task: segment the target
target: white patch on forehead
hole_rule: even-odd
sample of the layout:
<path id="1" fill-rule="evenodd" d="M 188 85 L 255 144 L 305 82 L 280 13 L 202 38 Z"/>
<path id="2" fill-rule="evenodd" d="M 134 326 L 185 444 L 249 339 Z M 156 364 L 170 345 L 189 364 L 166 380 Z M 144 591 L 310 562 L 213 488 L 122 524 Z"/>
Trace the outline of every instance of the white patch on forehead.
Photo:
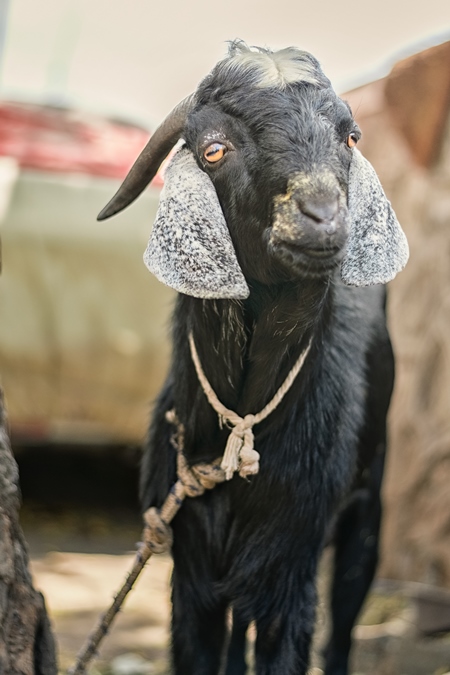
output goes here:
<path id="1" fill-rule="evenodd" d="M 315 65 L 308 59 L 306 54 L 294 48 L 287 48 L 276 52 L 254 51 L 247 48 L 236 50 L 223 65 L 230 72 L 239 72 L 252 77 L 255 85 L 262 88 L 275 87 L 283 88 L 290 84 L 302 82 L 317 85 L 319 82 Z"/>

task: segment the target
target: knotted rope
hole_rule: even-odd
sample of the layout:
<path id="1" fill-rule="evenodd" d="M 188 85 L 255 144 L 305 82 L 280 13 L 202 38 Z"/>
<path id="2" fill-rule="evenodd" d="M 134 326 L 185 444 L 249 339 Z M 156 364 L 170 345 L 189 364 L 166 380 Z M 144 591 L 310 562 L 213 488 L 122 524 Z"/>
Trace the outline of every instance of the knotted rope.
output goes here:
<path id="1" fill-rule="evenodd" d="M 184 427 L 177 418 L 175 411 L 166 412 L 166 418 L 176 429 L 171 441 L 177 451 L 177 469 L 178 479 L 171 489 L 160 510 L 153 507 L 144 512 L 144 519 L 143 542 L 139 546 L 130 572 L 125 582 L 115 597 L 109 609 L 101 615 L 97 625 L 91 633 L 77 656 L 75 665 L 68 670 L 68 675 L 84 675 L 88 664 L 95 655 L 100 644 L 107 633 L 115 617 L 146 563 L 153 554 L 165 552 L 170 549 L 172 542 L 172 532 L 170 524 L 181 506 L 186 496 L 194 497 L 203 494 L 206 489 L 211 489 L 217 484 L 225 481 L 225 475 L 220 466 L 221 457 L 209 464 L 202 463 L 189 468 L 183 453 L 184 447 Z"/>
<path id="2" fill-rule="evenodd" d="M 261 422 L 274 411 L 289 390 L 302 367 L 310 350 L 311 341 L 300 355 L 285 380 L 269 403 L 257 414 L 248 414 L 244 417 L 240 417 L 237 413 L 229 409 L 221 403 L 211 386 L 202 368 L 196 348 L 192 332 L 189 332 L 189 339 L 191 355 L 196 370 L 197 376 L 209 403 L 219 416 L 219 422 L 222 427 L 224 420 L 232 426 L 220 467 L 225 471 L 226 480 L 230 480 L 234 473 L 238 471 L 240 476 L 244 478 L 258 473 L 260 455 L 254 448 L 254 441 L 253 426 Z"/>
<path id="3" fill-rule="evenodd" d="M 177 451 L 177 472 L 178 480 L 171 489 L 160 511 L 154 507 L 149 508 L 143 515 L 145 524 L 144 533 L 144 542 L 151 549 L 152 553 L 161 553 L 170 550 L 172 543 L 172 531 L 169 525 L 178 511 L 185 497 L 195 497 L 200 496 L 208 489 L 212 489 L 217 484 L 225 481 L 225 475 L 220 466 L 221 457 L 209 464 L 201 463 L 189 468 L 184 455 L 184 425 L 178 420 L 175 410 L 166 412 L 166 419 L 175 426 L 176 431 L 170 440 Z"/>
<path id="4" fill-rule="evenodd" d="M 220 425 L 225 421 L 232 426 L 223 457 L 217 459 L 210 464 L 202 463 L 189 467 L 184 456 L 184 426 L 178 419 L 175 411 L 166 412 L 166 420 L 176 428 L 171 441 L 177 452 L 177 473 L 178 479 L 171 489 L 160 510 L 153 507 L 144 512 L 143 542 L 139 545 L 132 568 L 125 582 L 115 597 L 109 609 L 102 615 L 77 656 L 75 665 L 68 670 L 68 675 L 84 675 L 87 666 L 96 653 L 101 642 L 146 563 L 153 554 L 168 551 L 172 544 L 172 531 L 170 524 L 186 497 L 196 497 L 220 483 L 230 479 L 237 470 L 243 478 L 259 472 L 259 454 L 254 448 L 253 426 L 266 418 L 279 404 L 291 386 L 303 365 L 310 348 L 310 343 L 297 360 L 286 379 L 270 402 L 256 415 L 247 415 L 243 418 L 220 402 L 205 375 L 199 360 L 192 333 L 189 333 L 189 341 L 192 357 L 200 383 L 209 402 L 218 415 Z"/>

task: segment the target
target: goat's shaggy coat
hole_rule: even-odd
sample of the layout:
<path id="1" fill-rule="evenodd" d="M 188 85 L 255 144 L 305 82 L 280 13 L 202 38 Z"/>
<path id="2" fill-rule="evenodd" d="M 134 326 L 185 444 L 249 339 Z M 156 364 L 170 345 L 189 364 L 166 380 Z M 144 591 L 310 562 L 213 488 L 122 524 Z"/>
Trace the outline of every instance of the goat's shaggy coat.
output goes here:
<path id="1" fill-rule="evenodd" d="M 374 232 L 364 218 L 357 230 L 348 192 L 365 188 L 350 176 L 354 153 L 347 139 L 360 137 L 348 106 L 337 97 L 313 56 L 291 48 L 274 54 L 266 50 L 251 51 L 238 42 L 200 85 L 177 132 L 168 124 L 171 142 L 180 134 L 186 142 L 184 155 L 219 200 L 190 194 L 192 184 L 182 184 L 183 170 L 168 181 L 147 263 L 168 283 L 183 291 L 178 297 L 173 320 L 173 354 L 170 372 L 155 409 L 142 470 L 141 493 L 144 508 L 162 503 L 176 477 L 175 452 L 170 442 L 172 430 L 164 415 L 174 407 L 185 428 L 185 454 L 190 465 L 222 456 L 229 431 L 222 429 L 199 384 L 189 351 L 188 332 L 192 331 L 204 371 L 220 400 L 240 415 L 259 412 L 272 397 L 309 341 L 312 345 L 303 369 L 280 406 L 255 429 L 255 447 L 261 455 L 259 474 L 247 482 L 237 476 L 199 498 L 187 500 L 174 520 L 172 652 L 176 675 L 217 675 L 225 649 L 227 607 L 233 607 L 233 630 L 228 646 L 227 675 L 245 673 L 245 629 L 250 621 L 256 621 L 256 672 L 260 675 L 306 674 L 314 621 L 316 564 L 328 537 L 335 541 L 335 578 L 332 593 L 333 628 L 326 653 L 326 675 L 346 675 L 351 628 L 372 579 L 376 563 L 380 508 L 379 492 L 386 442 L 386 416 L 393 383 L 393 358 L 385 321 L 384 287 L 350 288 L 344 282 L 363 285 L 389 280 L 406 263 L 407 245 L 380 187 L 369 178 L 371 197 L 362 197 L 369 219 L 384 213 Z M 143 184 L 139 159 L 124 187 L 126 204 L 136 197 Z M 223 160 L 210 164 L 204 151 L 213 142 L 225 148 Z M 123 207 L 114 199 L 102 218 Z M 205 251 L 205 259 L 196 258 L 195 251 Z"/>

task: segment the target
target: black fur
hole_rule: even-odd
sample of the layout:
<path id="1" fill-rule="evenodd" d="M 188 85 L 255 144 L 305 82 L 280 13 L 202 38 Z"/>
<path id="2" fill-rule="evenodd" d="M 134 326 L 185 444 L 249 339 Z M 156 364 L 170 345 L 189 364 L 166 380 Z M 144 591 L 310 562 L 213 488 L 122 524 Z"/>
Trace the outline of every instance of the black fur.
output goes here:
<path id="1" fill-rule="evenodd" d="M 261 455 L 259 474 L 246 481 L 237 476 L 197 499 L 187 499 L 174 521 L 172 650 L 174 672 L 178 675 L 217 675 L 223 659 L 226 640 L 226 610 L 232 605 L 235 624 L 228 648 L 227 675 L 245 673 L 244 634 L 249 621 L 256 621 L 256 672 L 260 675 L 306 674 L 315 612 L 315 578 L 318 559 L 328 536 L 336 543 L 335 583 L 332 594 L 333 630 L 326 653 L 326 675 L 346 675 L 351 629 L 373 576 L 376 562 L 380 509 L 379 493 L 386 438 L 385 420 L 393 382 L 393 358 L 385 322 L 385 295 L 383 287 L 352 289 L 341 284 L 338 267 L 345 247 L 347 219 L 345 202 L 351 153 L 345 141 L 350 132 L 359 133 L 347 106 L 335 95 L 319 69 L 317 85 L 300 82 L 281 88 L 258 88 L 245 73 L 228 74 L 220 63 L 200 87 L 196 108 L 190 115 L 185 132 L 185 141 L 215 185 L 239 259 L 251 292 L 247 301 L 205 300 L 179 295 L 173 318 L 173 354 L 170 372 L 155 409 L 142 469 L 141 490 L 143 508 L 161 505 L 176 477 L 174 452 L 169 441 L 172 429 L 163 416 L 173 407 L 186 428 L 186 456 L 190 464 L 214 459 L 223 453 L 229 430 L 222 429 L 199 384 L 189 352 L 187 334 L 192 329 L 203 368 L 221 402 L 241 415 L 259 412 L 274 395 L 310 339 L 312 344 L 305 366 L 278 409 L 255 429 L 255 447 Z M 297 241 L 271 240 L 275 197 L 286 192 L 290 178 L 300 172 L 313 177 L 313 195 L 294 194 L 299 206 L 294 229 L 300 233 Z M 214 135 L 230 147 L 222 161 L 210 166 L 203 157 L 203 149 Z M 340 199 L 332 234 L 322 234 L 328 219 L 317 217 L 317 211 Z M 330 172 L 336 182 L 324 184 L 320 177 Z"/>

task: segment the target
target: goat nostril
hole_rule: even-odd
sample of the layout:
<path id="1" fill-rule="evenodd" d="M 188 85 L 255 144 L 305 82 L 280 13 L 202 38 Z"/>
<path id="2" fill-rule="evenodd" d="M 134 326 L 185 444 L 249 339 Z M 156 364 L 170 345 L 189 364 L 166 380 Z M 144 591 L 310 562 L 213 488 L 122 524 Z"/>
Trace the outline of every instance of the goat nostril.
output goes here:
<path id="1" fill-rule="evenodd" d="M 303 214 L 315 221 L 319 224 L 323 224 L 327 233 L 330 234 L 334 233 L 336 229 L 335 218 L 338 213 L 339 207 L 338 200 L 330 202 L 312 201 L 306 201 L 298 202 L 300 210 Z"/>
<path id="2" fill-rule="evenodd" d="M 324 229 L 326 234 L 331 235 L 335 234 L 335 233 L 337 229 L 336 222 L 336 221 L 333 217 L 333 220 L 329 221 L 324 221 Z"/>

